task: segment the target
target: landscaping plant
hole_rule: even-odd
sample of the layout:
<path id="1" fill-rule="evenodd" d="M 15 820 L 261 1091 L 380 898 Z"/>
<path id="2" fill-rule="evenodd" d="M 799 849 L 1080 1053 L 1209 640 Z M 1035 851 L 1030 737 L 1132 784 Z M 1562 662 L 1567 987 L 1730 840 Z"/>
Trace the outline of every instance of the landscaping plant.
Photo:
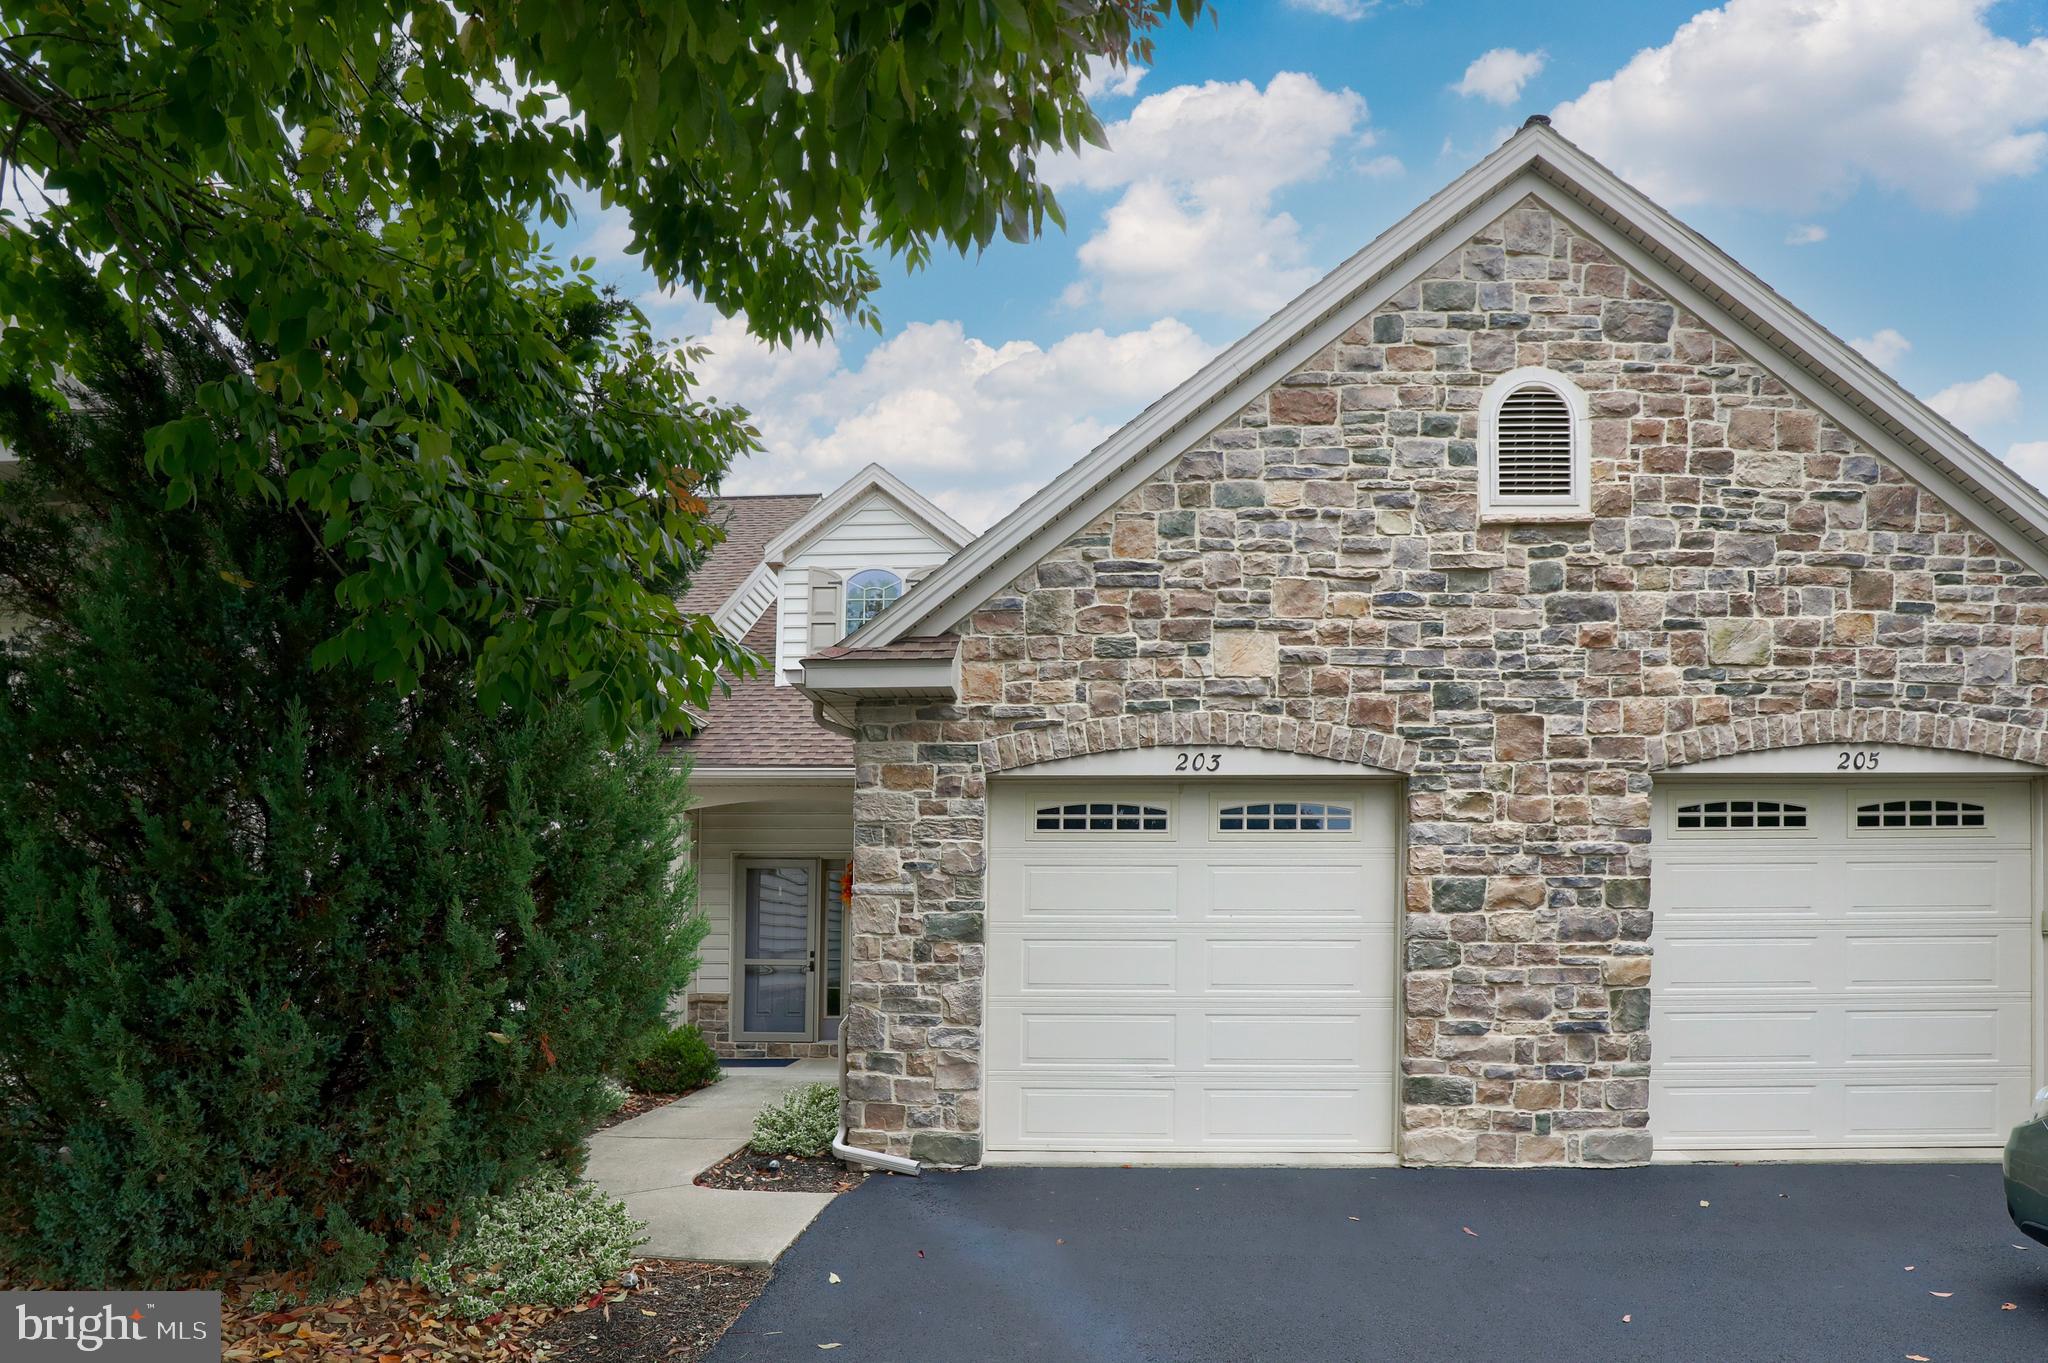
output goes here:
<path id="1" fill-rule="evenodd" d="M 643 1035 L 634 1048 L 626 1069 L 626 1076 L 631 1087 L 641 1093 L 683 1093 L 718 1081 L 723 1076 L 717 1057 L 694 1025 L 667 1026 L 663 1024 Z"/>
<path id="2" fill-rule="evenodd" d="M 573 1159 L 587 1130 L 612 1108 L 604 1077 L 687 977 L 704 928 L 678 863 L 684 826 L 683 775 L 647 741 L 616 745 L 573 700 L 529 713 L 479 705 L 466 664 L 441 658 L 404 694 L 354 665 L 315 669 L 310 657 L 340 624 L 334 568 L 294 511 L 259 496 L 217 497 L 169 510 L 143 464 L 144 433 L 229 362 L 209 337 L 146 349 L 82 286 L 72 316 L 86 336 L 67 412 L 20 388 L 0 388 L 0 437 L 24 462 L 0 487 L 0 614 L 23 626 L 0 644 L 0 1226 L 20 1229 L 10 1255 L 34 1275 L 82 1286 L 161 1281 L 188 1271 L 316 1267 L 327 1281 L 355 1281 L 445 1238 L 458 1215 L 552 1160 Z"/>
<path id="3" fill-rule="evenodd" d="M 1204 0 L 1006 0 L 998 4 L 904 4 L 899 0 L 724 0 L 720 3 L 364 0 L 341 4 L 256 0 L 193 6 L 110 0 L 0 0 L 0 164 L 18 208 L 0 235 L 0 379 L 55 393 L 79 362 L 63 299 L 78 268 L 146 334 L 209 329 L 236 345 L 243 362 L 196 385 L 151 424 L 147 483 L 174 502 L 258 493 L 298 517 L 343 569 L 335 616 L 307 662 L 361 667 L 406 691 L 449 658 L 466 663 L 484 704 L 543 709 L 567 687 L 612 734 L 679 724 L 744 655 L 703 617 L 682 614 L 659 573 L 717 537 L 704 498 L 731 462 L 760 444 L 740 415 L 697 391 L 688 350 L 660 338 L 636 311 L 594 355 L 558 329 L 545 284 L 595 298 L 589 264 L 564 270 L 540 252 L 539 228 L 568 232 L 572 211 L 609 205 L 655 290 L 700 300 L 772 343 L 824 336 L 845 317 L 875 324 L 876 254 L 920 262 L 934 250 L 1026 239 L 1059 214 L 1046 180 L 1055 156 L 1103 136 L 1087 99 L 1095 64 L 1142 62 L 1167 15 L 1193 19 Z"/>
<path id="4" fill-rule="evenodd" d="M 756 1115 L 749 1147 L 756 1154 L 816 1157 L 825 1155 L 837 1133 L 840 1113 L 838 1088 L 832 1084 L 816 1083 L 794 1090 Z"/>
<path id="5" fill-rule="evenodd" d="M 452 1298 L 455 1315 L 480 1318 L 510 1306 L 570 1306 L 623 1273 L 644 1238 L 645 1225 L 629 1217 L 622 1202 L 590 1184 L 571 1180 L 555 1169 L 541 1171 L 511 1192 L 486 1204 L 457 1242 L 428 1262 L 419 1276 L 425 1286 Z"/>

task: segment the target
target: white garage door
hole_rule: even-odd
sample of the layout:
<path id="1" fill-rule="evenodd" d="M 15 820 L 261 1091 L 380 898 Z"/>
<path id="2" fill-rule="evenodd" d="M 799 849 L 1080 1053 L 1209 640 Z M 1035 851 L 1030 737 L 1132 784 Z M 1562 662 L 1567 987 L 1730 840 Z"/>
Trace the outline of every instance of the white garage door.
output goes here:
<path id="1" fill-rule="evenodd" d="M 1917 778 L 1910 782 L 1674 783 L 1658 790 L 1655 837 L 1651 1121 L 1659 1152 L 1754 1151 L 1815 1152 L 1999 1146 L 2028 1109 L 2035 1037 L 2030 795 L 2025 783 Z"/>
<path id="2" fill-rule="evenodd" d="M 998 784 L 992 808 L 986 1016 L 986 1147 L 993 1158 L 1062 1151 L 1108 1156 L 1363 1153 L 1393 1149 L 1396 798 L 1388 783 L 1280 781 L 1231 785 L 1017 779 Z"/>

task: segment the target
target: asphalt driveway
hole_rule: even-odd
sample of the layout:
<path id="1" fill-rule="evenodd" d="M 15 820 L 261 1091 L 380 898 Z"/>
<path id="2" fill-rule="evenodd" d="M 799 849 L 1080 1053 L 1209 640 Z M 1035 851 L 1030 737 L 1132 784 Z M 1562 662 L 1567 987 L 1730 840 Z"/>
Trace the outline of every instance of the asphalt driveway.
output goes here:
<path id="1" fill-rule="evenodd" d="M 910 1179 L 878 1176 L 835 1201 L 784 1256 L 770 1285 L 709 1356 L 713 1363 L 772 1360 L 844 1363 L 1210 1363 L 1599 1359 L 1825 1363 L 1925 1359 L 1938 1363 L 2048 1359 L 2048 1248 L 2027 1242 L 2005 1219 L 1997 1170 L 1987 1165 L 1658 1167 L 1621 1171 L 1008 1169 Z"/>

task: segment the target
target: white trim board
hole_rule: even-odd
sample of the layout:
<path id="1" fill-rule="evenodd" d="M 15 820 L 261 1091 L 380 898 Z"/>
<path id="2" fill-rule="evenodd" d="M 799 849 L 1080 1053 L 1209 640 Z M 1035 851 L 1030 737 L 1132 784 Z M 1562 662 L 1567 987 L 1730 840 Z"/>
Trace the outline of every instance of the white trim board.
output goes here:
<path id="1" fill-rule="evenodd" d="M 1321 756 L 1218 744 L 1156 746 L 1058 758 L 991 774 L 995 780 L 1058 778 L 1151 779 L 1181 781 L 1225 781 L 1250 777 L 1306 777 L 1320 779 L 1399 779 L 1402 773 Z"/>
<path id="2" fill-rule="evenodd" d="M 1944 775 L 2036 777 L 2048 775 L 2048 770 L 2028 763 L 1962 751 L 1924 748 L 1890 743 L 1844 743 L 1832 742 L 1730 754 L 1657 771 L 1652 778 L 1660 782 L 1714 777 L 1813 776 L 1876 777 L 1926 775 Z"/>
<path id="3" fill-rule="evenodd" d="M 930 500 L 878 463 L 870 463 L 833 491 L 822 496 L 805 514 L 769 541 L 763 551 L 763 562 L 779 566 L 814 536 L 873 491 L 895 502 L 903 513 L 935 539 L 957 550 L 975 537 Z"/>
<path id="4" fill-rule="evenodd" d="M 1788 386 L 1964 514 L 1976 507 L 1993 538 L 2033 570 L 2048 575 L 2048 499 L 1733 260 L 1545 125 L 1533 123 L 1073 465 L 847 642 L 880 647 L 905 636 L 943 633 L 1039 558 L 1109 507 L 1407 283 L 1447 248 L 1532 193 L 1767 365 Z"/>

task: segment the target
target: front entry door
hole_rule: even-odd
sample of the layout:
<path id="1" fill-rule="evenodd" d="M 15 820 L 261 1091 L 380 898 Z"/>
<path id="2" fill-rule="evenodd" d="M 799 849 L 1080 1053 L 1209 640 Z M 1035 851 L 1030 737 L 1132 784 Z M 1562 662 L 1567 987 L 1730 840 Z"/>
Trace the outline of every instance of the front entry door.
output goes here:
<path id="1" fill-rule="evenodd" d="M 813 931 L 821 898 L 818 862 L 809 860 L 743 862 L 739 865 L 742 897 L 739 930 L 742 972 L 739 1005 L 734 1023 L 736 1039 L 794 1041 L 812 1040 L 816 1005 L 816 938 Z"/>

